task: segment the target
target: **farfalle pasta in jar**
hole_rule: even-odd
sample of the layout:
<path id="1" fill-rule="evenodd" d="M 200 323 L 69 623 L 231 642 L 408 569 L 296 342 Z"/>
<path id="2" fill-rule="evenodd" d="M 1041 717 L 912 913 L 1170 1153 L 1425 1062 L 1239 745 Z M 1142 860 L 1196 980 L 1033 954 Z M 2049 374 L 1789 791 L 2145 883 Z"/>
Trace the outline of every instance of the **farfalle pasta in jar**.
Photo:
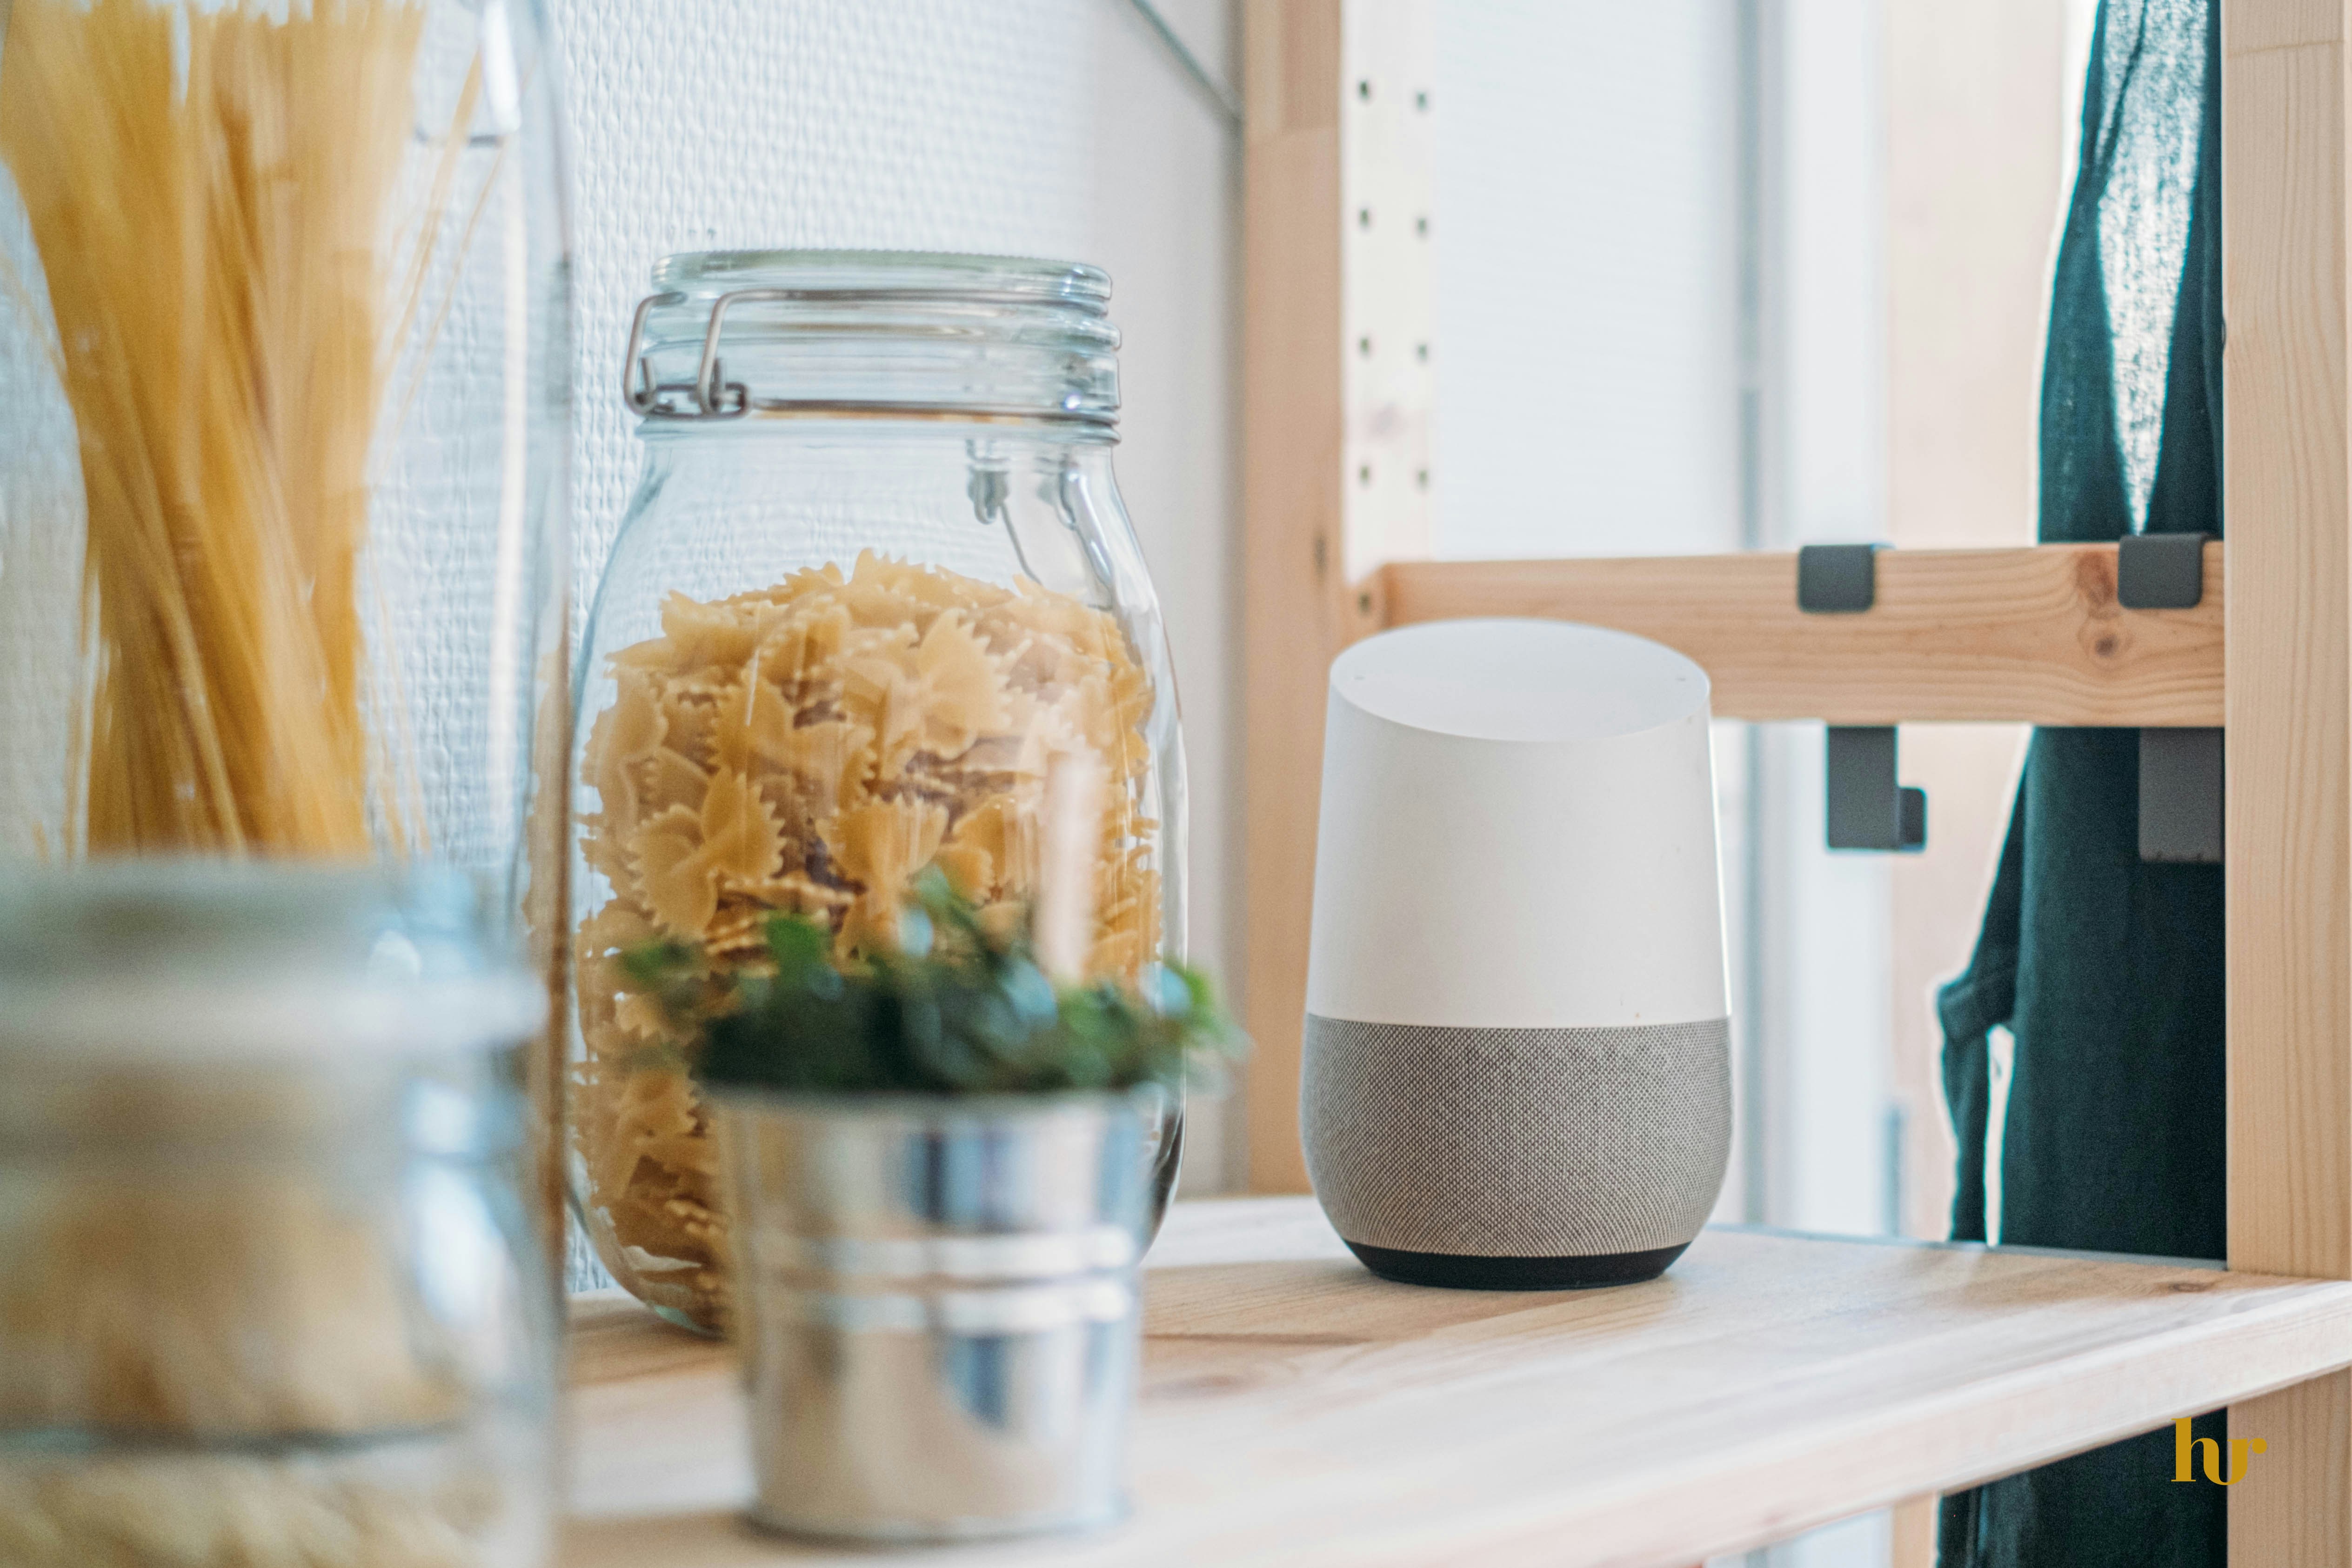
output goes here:
<path id="1" fill-rule="evenodd" d="M 685 1054 L 635 978 L 630 956 L 665 940 L 695 944 L 716 964 L 760 964 L 770 916 L 786 911 L 824 921 L 844 960 L 891 937 L 911 879 L 933 866 L 989 915 L 1016 919 L 1035 890 L 1045 774 L 1059 755 L 1091 752 L 1109 780 L 1096 864 L 1092 973 L 1132 977 L 1160 956 L 1181 956 L 1183 773 L 1173 687 L 1158 606 L 1111 473 L 1118 384 L 1107 277 L 1095 267 L 1005 258 L 835 251 L 681 255 L 659 263 L 632 333 L 625 390 L 646 446 L 645 474 L 595 600 L 579 664 L 572 1132 L 575 1197 L 597 1254 L 623 1285 L 674 1320 L 714 1330 L 724 1313 L 725 1218 L 716 1206 L 717 1154 Z M 1150 1149 L 1157 1204 L 1173 1189 L 1181 1107 L 1170 1101 Z"/>

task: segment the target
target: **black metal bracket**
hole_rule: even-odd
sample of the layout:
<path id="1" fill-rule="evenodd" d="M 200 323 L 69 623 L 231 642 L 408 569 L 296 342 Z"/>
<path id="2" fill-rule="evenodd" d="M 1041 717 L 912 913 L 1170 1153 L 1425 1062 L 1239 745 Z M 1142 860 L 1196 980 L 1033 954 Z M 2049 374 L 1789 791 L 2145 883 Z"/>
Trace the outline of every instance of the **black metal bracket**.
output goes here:
<path id="1" fill-rule="evenodd" d="M 2223 859 L 2223 739 L 2220 728 L 2143 728 L 2140 732 L 2138 771 L 2138 841 L 2141 859 L 2159 862 L 2215 863 Z M 2117 549 L 2116 599 L 2121 607 L 2136 610 L 2189 609 L 2202 601 L 2203 548 L 2210 536 L 2200 532 L 2141 534 L 2122 538 Z"/>
<path id="2" fill-rule="evenodd" d="M 2210 536 L 2203 533 L 2160 533 L 2126 536 L 2117 542 L 2116 595 L 2118 603 L 2126 609 L 2184 609 L 2197 607 L 2202 597 L 2203 547 Z"/>
<path id="3" fill-rule="evenodd" d="M 1885 546 L 1874 543 L 1855 544 L 1821 544 L 1801 546 L 1798 552 L 1798 603 L 1801 611 L 1811 613 L 1855 613 L 1869 611 L 1874 604 L 1874 556 Z"/>
<path id="4" fill-rule="evenodd" d="M 1922 789 L 1901 786 L 1897 779 L 1897 732 L 1894 727 L 1831 727 L 1827 729 L 1825 764 L 1825 824 L 1830 849 L 1906 852 L 1925 848 L 1927 800 Z M 1807 544 L 1798 551 L 1798 605 L 1805 613 L 1861 613 L 1873 609 L 1875 601 L 1875 558 L 1883 544 Z"/>
<path id="5" fill-rule="evenodd" d="M 2143 861 L 2164 862 L 2218 863 L 2223 860 L 2224 752 L 2221 728 L 2144 728 L 2139 731 L 2138 785 L 2138 848 Z"/>
<path id="6" fill-rule="evenodd" d="M 2221 729 L 2143 728 L 2139 747 L 2139 852 L 2143 861 L 2212 864 L 2223 859 L 2223 742 Z M 1897 731 L 1894 727 L 1831 727 L 1826 734 L 1825 822 L 1827 844 L 1832 850 L 1911 852 L 1926 846 L 1927 802 L 1924 789 L 1899 784 Z M 2193 609 L 2202 598 L 2204 533 L 2159 533 L 2126 537 L 2117 543 L 2116 601 L 2126 610 Z M 1883 544 L 1805 545 L 1798 551 L 1798 603 L 1806 613 L 1860 613 L 1874 608 L 1876 555 Z"/>
<path id="7" fill-rule="evenodd" d="M 1923 850 L 1927 836 L 1927 798 L 1923 789 L 1902 786 L 1897 782 L 1897 732 L 1895 727 L 1831 727 L 1826 730 L 1826 840 L 1830 849 L 1906 852 Z"/>

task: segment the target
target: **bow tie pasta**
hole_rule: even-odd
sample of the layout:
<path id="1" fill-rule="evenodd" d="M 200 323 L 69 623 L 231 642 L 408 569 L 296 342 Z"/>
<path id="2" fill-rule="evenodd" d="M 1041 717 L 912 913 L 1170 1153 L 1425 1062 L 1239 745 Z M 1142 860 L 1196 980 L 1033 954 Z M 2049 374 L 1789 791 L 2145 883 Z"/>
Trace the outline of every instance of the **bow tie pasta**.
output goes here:
<path id="1" fill-rule="evenodd" d="M 1160 885 L 1152 853 L 1157 824 L 1139 812 L 1151 755 L 1143 731 L 1155 693 L 1113 616 L 1025 580 L 1009 588 L 866 552 L 846 577 L 835 565 L 796 573 L 776 587 L 705 604 L 674 594 L 662 608 L 663 634 L 613 655 L 616 697 L 593 724 L 582 772 L 602 808 L 583 821 L 583 855 L 613 896 L 578 932 L 577 999 L 585 1055 L 574 1083 L 575 1131 L 604 1256 L 644 1299 L 712 1328 L 719 1307 L 723 1225 L 712 1206 L 717 1166 L 706 1114 L 651 998 L 632 994 L 620 957 L 632 946 L 665 936 L 696 943 L 719 962 L 759 959 L 767 917 L 782 911 L 825 920 L 843 958 L 890 938 L 909 880 L 931 864 L 996 919 L 1016 919 L 1036 883 L 1045 774 L 1057 752 L 1091 748 L 1110 775 L 1097 867 L 1092 972 L 1131 976 L 1160 950 Z"/>

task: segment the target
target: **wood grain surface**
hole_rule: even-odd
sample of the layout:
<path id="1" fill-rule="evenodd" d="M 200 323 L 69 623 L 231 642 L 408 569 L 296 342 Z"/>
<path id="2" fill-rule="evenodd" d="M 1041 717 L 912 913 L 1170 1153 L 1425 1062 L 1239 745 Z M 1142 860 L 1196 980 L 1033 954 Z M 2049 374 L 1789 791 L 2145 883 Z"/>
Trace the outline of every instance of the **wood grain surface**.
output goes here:
<path id="1" fill-rule="evenodd" d="M 1297 1133 L 1297 1091 L 1328 664 L 1345 645 L 1382 624 L 1375 582 L 1358 587 L 1346 580 L 1341 135 L 1342 0 L 1265 0 L 1244 6 L 1244 190 L 1243 629 L 1244 732 L 1243 852 L 1246 958 L 1243 1020 L 1257 1045 L 1244 1072 L 1249 1184 L 1258 1190 L 1304 1192 L 1307 1185 Z"/>
<path id="2" fill-rule="evenodd" d="M 2243 1477 L 2230 1492 L 2231 1562 L 2325 1568 L 2339 1560 L 2344 1542 L 2352 1538 L 2352 1373 L 2341 1371 L 2230 1407 L 2230 1441 L 2249 1443 Z M 2234 1469 L 2233 1454 L 2223 1458 Z"/>
<path id="3" fill-rule="evenodd" d="M 2347 396 L 2347 20 L 2344 0 L 2223 0 L 2224 506 L 2230 539 L 2226 757 L 2229 1242 L 2233 1269 L 2352 1279 L 2352 402 Z M 2231 1408 L 2232 1436 L 2261 1436 L 2271 1445 L 2231 1493 L 2231 1560 L 2242 1563 L 2352 1568 L 2352 1381 L 2337 1375 Z"/>
<path id="4" fill-rule="evenodd" d="M 1753 720 L 1818 719 L 1853 726 L 1937 721 L 2098 726 L 2213 727 L 2223 722 L 2223 550 L 2219 543 L 2207 545 L 2203 601 L 2187 611 L 2124 610 L 2116 601 L 2115 546 L 2067 545 L 1965 550 L 1887 550 L 1876 561 L 1876 605 L 1863 613 L 1808 614 L 1796 605 L 1796 556 L 1787 553 L 1521 561 L 1400 562 L 1384 569 L 1391 624 L 1467 616 L 1528 616 L 1578 621 L 1633 632 L 1680 649 L 1709 671 L 1716 716 Z"/>
<path id="5" fill-rule="evenodd" d="M 2345 94 L 2342 6 L 2236 1 L 2225 9 L 2227 401 L 2225 498 L 2231 539 L 2226 824 L 2231 1127 L 2229 1234 L 2232 1264 L 2267 1271 L 2352 1279 L 2352 485 L 2347 465 Z"/>
<path id="6" fill-rule="evenodd" d="M 1663 1281 L 1584 1294 L 1454 1292 L 1387 1284 L 1357 1267 L 1308 1199 L 1243 1199 L 1179 1206 L 1150 1262 L 1144 1386 L 1134 1448 L 1135 1514 L 1100 1536 L 903 1554 L 844 1552 L 751 1534 L 735 1515 L 749 1490 L 741 1405 L 728 1352 L 609 1301 L 584 1308 L 574 1340 L 573 1475 L 562 1568 L 732 1568 L 773 1563 L 1394 1565 L 1662 1568 L 1791 1535 L 1832 1519 L 1999 1474 L 2352 1364 L 2352 1284 L 2273 1280 L 2207 1269 L 1967 1247 L 1846 1241 L 1734 1229 L 1710 1230 Z"/>

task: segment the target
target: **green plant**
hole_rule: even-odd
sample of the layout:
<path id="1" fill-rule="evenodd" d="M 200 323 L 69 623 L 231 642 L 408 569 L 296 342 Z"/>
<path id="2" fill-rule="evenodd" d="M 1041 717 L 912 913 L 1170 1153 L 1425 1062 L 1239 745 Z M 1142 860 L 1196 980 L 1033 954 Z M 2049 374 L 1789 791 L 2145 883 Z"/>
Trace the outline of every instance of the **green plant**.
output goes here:
<path id="1" fill-rule="evenodd" d="M 719 967 L 691 944 L 651 944 L 627 954 L 628 972 L 642 990 L 656 998 L 699 1078 L 708 1082 L 808 1092 L 954 1094 L 1126 1089 L 1147 1083 L 1171 1084 L 1236 1052 L 1242 1041 L 1203 977 L 1181 966 L 1151 966 L 1135 987 L 1108 977 L 1058 988 L 1036 964 L 1025 928 L 994 932 L 935 869 L 919 876 L 901 918 L 898 948 L 843 967 L 834 964 L 828 927 L 794 915 L 777 915 L 766 924 L 766 961 Z"/>

